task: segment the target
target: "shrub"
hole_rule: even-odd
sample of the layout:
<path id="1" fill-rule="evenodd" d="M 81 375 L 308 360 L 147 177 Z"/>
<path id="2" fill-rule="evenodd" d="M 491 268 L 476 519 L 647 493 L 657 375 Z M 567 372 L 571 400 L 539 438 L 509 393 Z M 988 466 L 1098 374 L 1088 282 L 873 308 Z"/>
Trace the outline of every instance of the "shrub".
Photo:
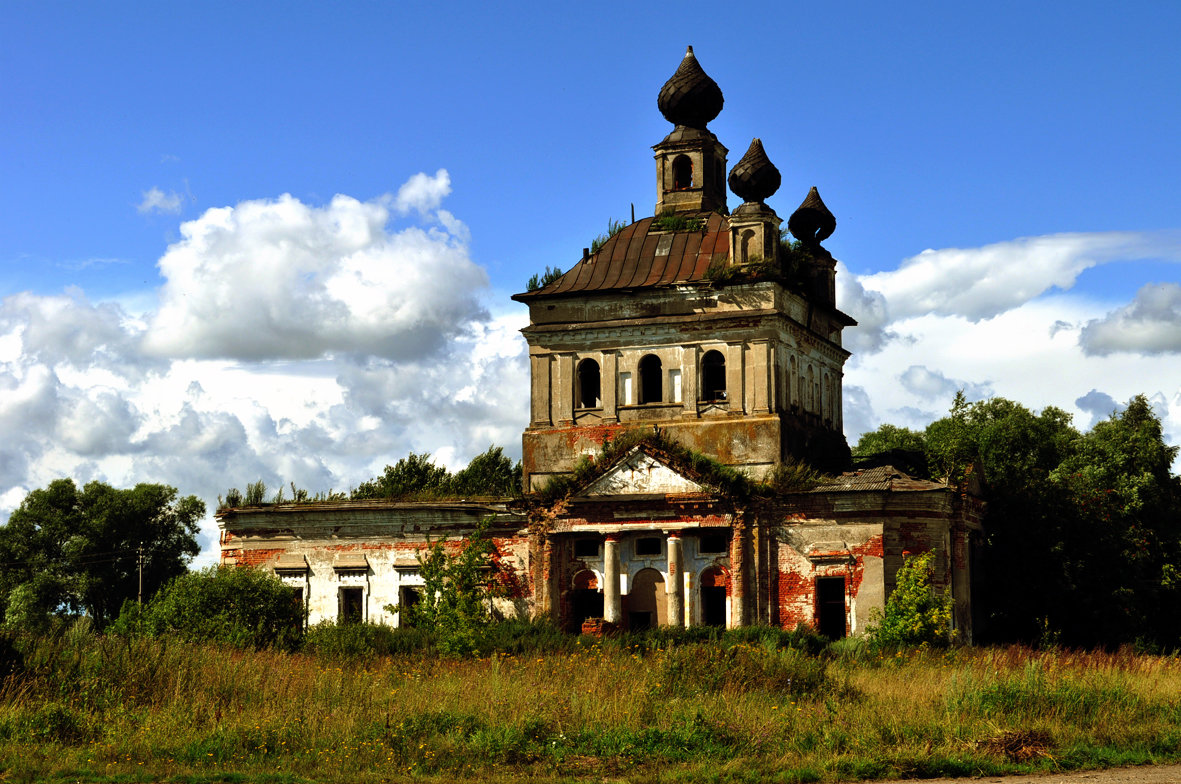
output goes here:
<path id="1" fill-rule="evenodd" d="M 433 635 L 425 630 L 413 628 L 396 628 L 379 624 L 336 624 L 330 621 L 323 621 L 307 629 L 303 650 L 316 655 L 339 658 L 359 658 L 397 654 L 422 653 L 429 651 L 433 646 Z"/>
<path id="2" fill-rule="evenodd" d="M 906 558 L 897 574 L 896 586 L 886 603 L 884 612 L 875 610 L 871 615 L 871 622 L 867 627 L 873 646 L 878 649 L 903 646 L 946 646 L 950 641 L 950 627 L 953 605 L 949 588 L 941 594 L 936 594 L 931 584 L 934 551 L 929 552 Z"/>
<path id="3" fill-rule="evenodd" d="M 241 567 L 214 566 L 198 572 L 191 572 L 172 581 L 143 609 L 138 622 L 119 622 L 120 629 L 137 628 L 142 633 L 152 637 L 169 636 L 192 642 L 218 642 L 246 648 L 274 647 L 291 650 L 301 643 L 304 611 L 296 601 L 294 591 L 269 572 Z"/>

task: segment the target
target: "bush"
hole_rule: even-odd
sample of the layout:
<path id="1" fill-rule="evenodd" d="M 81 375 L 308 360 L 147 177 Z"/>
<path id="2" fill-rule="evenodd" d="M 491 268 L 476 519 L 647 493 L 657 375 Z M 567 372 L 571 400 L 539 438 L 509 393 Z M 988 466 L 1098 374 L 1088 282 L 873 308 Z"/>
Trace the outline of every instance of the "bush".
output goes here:
<path id="1" fill-rule="evenodd" d="M 896 586 L 886 603 L 884 612 L 875 610 L 871 615 L 871 622 L 866 628 L 875 649 L 920 645 L 945 646 L 950 643 L 950 628 L 953 604 L 949 588 L 939 595 L 934 592 L 931 581 L 934 552 L 930 551 L 920 555 L 906 558 L 897 574 Z"/>
<path id="2" fill-rule="evenodd" d="M 300 645 L 305 612 L 297 602 L 294 591 L 269 572 L 241 567 L 214 566 L 201 571 L 188 573 L 165 586 L 142 611 L 139 618 L 120 619 L 115 626 L 123 630 L 134 630 L 151 637 L 169 636 L 192 642 L 220 642 L 238 647 L 259 649 L 270 647 L 292 650 Z"/>
<path id="3" fill-rule="evenodd" d="M 421 653 L 430 651 L 434 644 L 433 635 L 426 630 L 414 628 L 395 628 L 378 624 L 346 624 L 338 625 L 330 621 L 323 621 L 309 628 L 304 639 L 304 650 L 313 654 L 327 657 L 351 659 L 396 654 Z"/>
<path id="4" fill-rule="evenodd" d="M 705 692 L 721 692 L 734 693 L 759 692 L 787 694 L 794 696 L 817 695 L 828 687 L 827 664 L 824 660 L 810 656 L 796 649 L 779 650 L 742 644 L 724 648 L 713 643 L 679 647 L 666 652 L 657 676 L 660 691 L 671 696 L 685 696 Z"/>

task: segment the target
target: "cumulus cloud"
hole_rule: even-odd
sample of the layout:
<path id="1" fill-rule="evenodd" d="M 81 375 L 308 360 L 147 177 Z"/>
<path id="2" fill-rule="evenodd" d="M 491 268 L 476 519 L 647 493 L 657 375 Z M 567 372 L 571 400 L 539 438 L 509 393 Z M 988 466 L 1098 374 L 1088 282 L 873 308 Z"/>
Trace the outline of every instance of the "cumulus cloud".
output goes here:
<path id="1" fill-rule="evenodd" d="M 183 200 L 181 195 L 173 191 L 165 192 L 155 186 L 143 193 L 143 197 L 136 209 L 141 213 L 155 213 L 177 214 L 181 212 Z"/>
<path id="2" fill-rule="evenodd" d="M 1131 303 L 1086 324 L 1079 337 L 1080 344 L 1087 354 L 1103 355 L 1118 352 L 1128 352 L 1154 355 L 1181 352 L 1181 285 L 1173 283 L 1153 283 L 1142 286 Z"/>
<path id="3" fill-rule="evenodd" d="M 462 333 L 470 322 L 486 318 L 479 297 L 489 285 L 485 271 L 468 258 L 465 227 L 448 214 L 449 229 L 410 227 L 392 234 L 386 228 L 390 210 L 380 201 L 363 202 L 340 194 L 324 207 L 310 206 L 287 194 L 275 200 L 245 201 L 233 207 L 216 208 L 181 226 L 182 240 L 170 246 L 158 265 L 166 283 L 143 345 L 154 355 L 251 360 L 268 359 L 307 359 L 342 353 L 373 354 L 400 361 L 428 356 Z M 411 190 L 405 201 L 419 207 L 437 204 L 442 192 L 423 185 L 418 174 L 402 188 Z M 448 179 L 443 169 L 430 183 Z"/>
<path id="4" fill-rule="evenodd" d="M 1122 411 L 1125 407 L 1117 402 L 1112 396 L 1092 388 L 1088 393 L 1078 398 L 1074 402 L 1077 407 L 1090 416 L 1090 421 L 1086 428 L 1093 427 L 1097 422 L 1107 418 L 1113 414 Z"/>
<path id="5" fill-rule="evenodd" d="M 986 383 L 977 383 L 947 378 L 942 372 L 917 365 L 912 365 L 898 377 L 902 387 L 919 397 L 925 399 L 934 399 L 945 398 L 962 389 L 969 400 L 979 400 L 991 396 L 991 387 Z"/>
<path id="6" fill-rule="evenodd" d="M 520 330 L 527 318 L 519 305 L 491 314 L 484 300 L 491 294 L 485 272 L 469 258 L 467 227 L 440 204 L 451 188 L 445 169 L 432 176 L 416 174 L 395 195 L 364 202 L 343 195 L 317 206 L 286 196 L 214 209 L 182 225 L 181 237 L 158 261 L 163 283 L 154 305 L 134 296 L 115 302 L 92 301 L 76 288 L 54 297 L 20 292 L 0 301 L 0 474 L 0 521 L 32 490 L 62 476 L 130 485 L 140 481 L 163 482 L 203 498 L 213 511 L 219 493 L 262 479 L 272 495 L 291 482 L 312 492 L 352 488 L 409 452 L 433 452 L 456 469 L 494 442 L 516 456 L 527 417 L 528 363 Z M 211 516 L 201 531 L 208 560 L 217 542 Z M 387 224 L 396 212 L 410 219 L 394 229 Z"/>
<path id="7" fill-rule="evenodd" d="M 843 345 L 855 354 L 863 352 L 874 352 L 880 350 L 888 341 L 898 336 L 888 329 L 890 319 L 886 299 L 882 293 L 866 289 L 859 278 L 848 270 L 843 263 L 837 262 L 836 297 L 838 307 L 858 321 L 858 325 L 844 330 Z"/>
<path id="8" fill-rule="evenodd" d="M 445 169 L 439 169 L 433 177 L 421 172 L 416 174 L 400 187 L 393 201 L 395 209 L 402 214 L 415 210 L 421 213 L 427 213 L 438 208 L 444 198 L 452 192 L 449 174 Z"/>
<path id="9" fill-rule="evenodd" d="M 1181 262 L 1181 232 L 1143 233 L 1067 233 L 1019 239 L 972 249 L 955 248 L 925 251 L 905 261 L 896 269 L 862 277 L 859 282 L 866 289 L 880 293 L 888 303 L 890 313 L 894 319 L 930 314 L 962 317 L 972 321 L 980 321 L 1017 307 L 1053 289 L 1069 290 L 1083 271 L 1096 265 L 1113 261 L 1158 257 Z"/>

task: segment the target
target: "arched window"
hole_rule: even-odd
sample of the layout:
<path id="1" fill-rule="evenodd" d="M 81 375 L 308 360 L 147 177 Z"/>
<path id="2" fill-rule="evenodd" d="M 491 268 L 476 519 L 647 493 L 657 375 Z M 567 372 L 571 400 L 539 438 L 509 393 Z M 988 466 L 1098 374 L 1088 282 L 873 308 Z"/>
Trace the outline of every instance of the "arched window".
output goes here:
<path id="1" fill-rule="evenodd" d="M 693 165 L 691 159 L 685 155 L 679 155 L 672 161 L 673 187 L 674 190 L 689 190 L 693 185 Z"/>
<path id="2" fill-rule="evenodd" d="M 725 359 L 722 353 L 716 350 L 710 350 L 702 357 L 702 393 L 701 398 L 705 401 L 726 400 L 726 378 Z"/>
<path id="3" fill-rule="evenodd" d="M 578 364 L 577 373 L 578 408 L 597 408 L 601 406 L 601 399 L 600 370 L 599 365 L 594 359 L 584 359 Z"/>
<path id="4" fill-rule="evenodd" d="M 640 360 L 638 370 L 639 374 L 640 404 L 663 402 L 662 367 L 660 359 L 655 355 L 650 354 L 645 356 Z"/>
<path id="5" fill-rule="evenodd" d="M 811 413 L 815 413 L 816 409 L 815 374 L 812 366 L 808 366 L 806 376 L 806 382 L 803 405 L 804 409 Z"/>
<path id="6" fill-rule="evenodd" d="M 740 259 L 740 263 L 745 263 L 751 261 L 751 246 L 755 237 L 755 233 L 753 229 L 745 229 L 740 236 L 740 246 L 739 251 Z"/>

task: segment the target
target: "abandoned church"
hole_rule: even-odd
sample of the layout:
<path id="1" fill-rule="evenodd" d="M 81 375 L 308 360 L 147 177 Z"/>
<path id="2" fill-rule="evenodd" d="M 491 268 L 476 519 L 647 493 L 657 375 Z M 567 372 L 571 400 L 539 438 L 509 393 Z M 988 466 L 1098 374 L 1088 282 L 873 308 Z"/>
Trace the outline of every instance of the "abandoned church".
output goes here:
<path id="1" fill-rule="evenodd" d="M 853 470 L 842 424 L 843 329 L 856 323 L 835 305 L 835 260 L 821 245 L 837 224 L 814 187 L 786 222 L 794 243 L 781 232 L 781 218 L 766 203 L 782 182 L 757 137 L 727 175 L 727 149 L 707 126 L 723 109 L 723 95 L 690 50 L 658 95 L 658 108 L 673 128 L 654 148 L 657 194 L 654 215 L 620 228 L 584 252 L 568 273 L 513 298 L 529 308 L 530 414 L 523 436 L 523 498 L 445 501 L 340 501 L 242 506 L 218 510 L 222 563 L 270 569 L 297 590 L 310 621 L 401 623 L 397 609 L 415 601 L 422 584 L 417 554 L 442 537 L 455 544 L 482 519 L 495 518 L 490 531 L 496 550 L 490 576 L 504 587 L 498 611 L 547 617 L 571 631 L 598 622 L 632 630 L 657 625 L 810 625 L 832 638 L 863 632 L 872 609 L 883 607 L 905 554 L 934 551 L 936 589 L 951 589 L 957 633 L 971 641 L 971 594 L 984 505 L 978 492 L 909 477 L 889 465 Z M 757 481 L 802 462 L 835 478 L 750 497 L 712 481 L 696 454 Z M 727 187 L 742 201 L 732 212 L 727 206 Z M 628 449 L 603 450 L 626 434 Z"/>

